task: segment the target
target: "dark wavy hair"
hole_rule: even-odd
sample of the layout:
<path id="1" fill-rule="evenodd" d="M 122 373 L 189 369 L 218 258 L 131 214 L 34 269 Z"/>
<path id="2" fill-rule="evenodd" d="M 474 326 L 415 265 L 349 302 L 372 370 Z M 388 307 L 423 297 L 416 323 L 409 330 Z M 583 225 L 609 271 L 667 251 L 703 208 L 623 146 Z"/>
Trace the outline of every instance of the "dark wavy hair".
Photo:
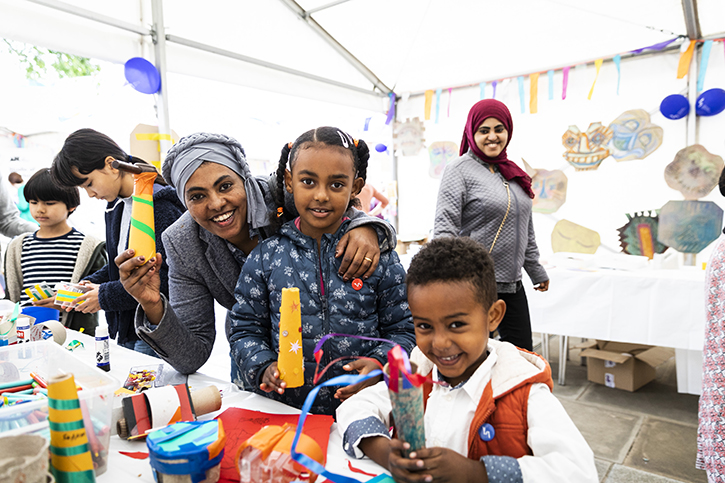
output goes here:
<path id="1" fill-rule="evenodd" d="M 413 285 L 424 286 L 431 283 L 440 282 L 454 283 L 459 282 L 469 283 L 487 311 L 497 299 L 497 288 L 493 261 L 484 246 L 469 237 L 443 237 L 434 239 L 423 246 L 419 252 L 413 257 L 406 276 L 406 283 L 409 289 Z"/>

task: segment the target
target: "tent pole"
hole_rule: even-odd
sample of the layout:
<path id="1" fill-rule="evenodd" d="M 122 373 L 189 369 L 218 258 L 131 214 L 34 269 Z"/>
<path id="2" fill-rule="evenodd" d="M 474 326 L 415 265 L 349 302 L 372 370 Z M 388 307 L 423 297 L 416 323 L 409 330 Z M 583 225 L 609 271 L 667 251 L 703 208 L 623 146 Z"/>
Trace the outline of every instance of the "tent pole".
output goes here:
<path id="1" fill-rule="evenodd" d="M 689 39 L 693 40 L 697 40 L 702 38 L 697 5 L 697 0 L 682 0 L 683 11 L 684 13 L 684 18 Z"/>
<path id="2" fill-rule="evenodd" d="M 695 51 L 692 57 L 687 76 L 688 87 L 688 93 L 687 95 L 690 106 L 690 110 L 686 120 L 686 139 L 685 145 L 690 146 L 699 142 L 698 121 L 698 117 L 696 114 L 696 105 L 698 93 L 697 90 L 697 81 L 699 66 L 699 58 L 701 54 L 700 43 L 695 45 Z"/>
<path id="3" fill-rule="evenodd" d="M 399 232 L 399 224 L 400 202 L 399 170 L 398 158 L 395 152 L 394 145 L 392 151 L 393 175 L 393 180 L 395 184 L 396 196 L 396 214 L 393 220 L 393 225 L 397 234 Z M 393 103 L 389 108 L 395 108 L 395 113 L 390 127 L 394 135 L 394 127 L 398 117 L 398 96 L 393 96 Z"/>
<path id="4" fill-rule="evenodd" d="M 156 112 L 158 121 L 160 154 L 160 160 L 163 162 L 168 151 L 172 146 L 169 116 L 168 103 L 167 65 L 166 58 L 166 41 L 163 10 L 163 0 L 152 0 L 153 41 L 154 45 L 155 61 L 156 68 L 159 72 L 161 81 L 161 86 L 156 96 Z"/>
<path id="5" fill-rule="evenodd" d="M 135 24 L 127 22 L 73 5 L 55 0 L 29 0 L 30 2 L 73 15 L 91 20 L 131 32 L 146 36 L 151 34 L 150 30 Z"/>

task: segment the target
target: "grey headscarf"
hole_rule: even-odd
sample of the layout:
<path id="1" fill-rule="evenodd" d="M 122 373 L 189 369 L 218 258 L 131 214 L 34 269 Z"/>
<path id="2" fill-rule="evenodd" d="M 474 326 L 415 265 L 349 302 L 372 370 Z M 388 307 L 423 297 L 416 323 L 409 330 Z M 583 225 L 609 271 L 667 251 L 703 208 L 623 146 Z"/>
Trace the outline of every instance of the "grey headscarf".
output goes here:
<path id="1" fill-rule="evenodd" d="M 207 133 L 196 133 L 182 138 L 169 150 L 162 167 L 162 173 L 167 182 L 174 187 L 181 202 L 186 206 L 184 194 L 186 183 L 199 166 L 205 161 L 217 163 L 227 167 L 239 175 L 244 182 L 247 201 L 247 222 L 253 231 L 269 224 L 269 216 L 262 192 L 249 169 L 243 148 L 237 140 L 226 135 Z"/>

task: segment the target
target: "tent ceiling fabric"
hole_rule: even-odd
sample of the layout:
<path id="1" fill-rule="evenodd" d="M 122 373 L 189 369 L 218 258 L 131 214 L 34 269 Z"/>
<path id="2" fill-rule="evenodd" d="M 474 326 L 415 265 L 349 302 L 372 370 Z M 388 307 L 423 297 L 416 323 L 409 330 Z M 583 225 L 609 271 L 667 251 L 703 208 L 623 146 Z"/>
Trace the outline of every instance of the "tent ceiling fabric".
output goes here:
<path id="1" fill-rule="evenodd" d="M 349 0 L 314 13 L 312 17 L 341 44 L 398 94 L 465 85 L 580 63 L 650 45 L 686 33 L 681 0 L 611 0 L 607 2 L 588 0 L 454 0 Z M 163 0 L 166 33 L 372 91 L 372 84 L 280 0 L 208 0 L 201 4 L 195 0 Z M 121 63 L 133 56 L 144 55 L 153 61 L 150 38 L 63 13 L 27 0 L 0 0 L 0 36 L 67 52 Z M 382 109 L 383 103 L 375 96 L 337 88 L 205 52 L 190 53 L 191 49 L 169 43 L 167 55 L 169 70 L 258 88 Z M 152 22 L 150 0 L 131 2 L 100 2 L 92 0 L 63 0 L 69 4 L 149 28 Z M 725 31 L 725 3 L 721 0 L 697 0 L 703 36 Z M 296 0 L 305 11 L 332 4 L 334 0 Z"/>

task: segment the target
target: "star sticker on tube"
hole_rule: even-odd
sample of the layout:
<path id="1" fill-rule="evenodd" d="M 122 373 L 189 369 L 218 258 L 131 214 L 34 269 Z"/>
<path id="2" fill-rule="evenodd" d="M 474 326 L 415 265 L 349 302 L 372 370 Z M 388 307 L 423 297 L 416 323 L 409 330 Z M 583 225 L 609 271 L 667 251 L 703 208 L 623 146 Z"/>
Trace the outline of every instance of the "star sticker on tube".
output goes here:
<path id="1" fill-rule="evenodd" d="M 297 355 L 297 351 L 301 349 L 301 345 L 299 341 L 295 341 L 290 344 L 291 346 L 289 352 L 293 352 Z"/>
<path id="2" fill-rule="evenodd" d="M 300 305 L 299 303 L 293 302 L 290 307 L 291 307 L 291 311 L 294 312 L 299 309 Z"/>

